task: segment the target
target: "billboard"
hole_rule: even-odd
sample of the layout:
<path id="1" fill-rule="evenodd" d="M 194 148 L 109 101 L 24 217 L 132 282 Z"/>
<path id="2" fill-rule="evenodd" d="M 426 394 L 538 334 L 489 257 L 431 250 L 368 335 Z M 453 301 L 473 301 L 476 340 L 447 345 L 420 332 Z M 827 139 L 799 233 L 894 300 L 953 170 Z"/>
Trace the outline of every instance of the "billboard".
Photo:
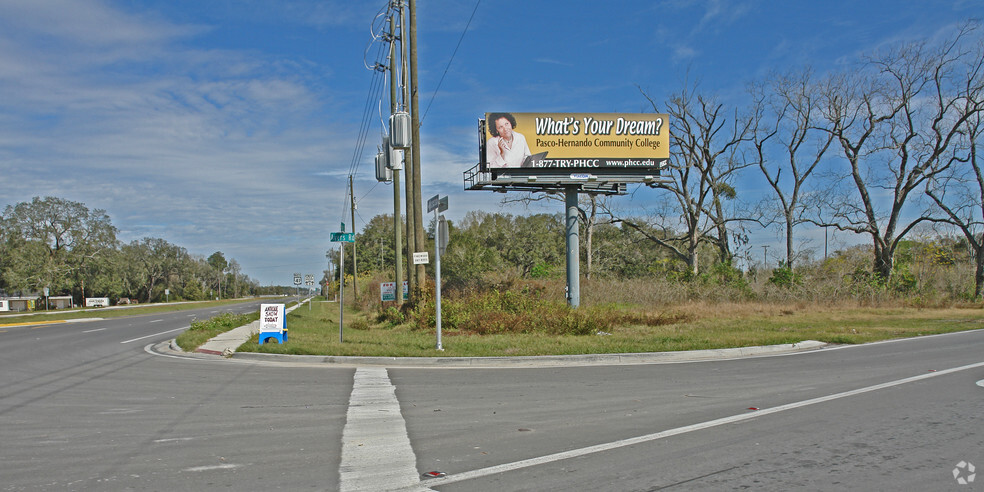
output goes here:
<path id="1" fill-rule="evenodd" d="M 485 113 L 485 125 L 480 125 L 480 161 L 483 172 L 514 169 L 547 172 L 587 171 L 592 170 L 602 173 L 613 171 L 621 173 L 637 171 L 650 174 L 666 165 L 669 155 L 669 124 L 667 115 L 653 113 Z"/>

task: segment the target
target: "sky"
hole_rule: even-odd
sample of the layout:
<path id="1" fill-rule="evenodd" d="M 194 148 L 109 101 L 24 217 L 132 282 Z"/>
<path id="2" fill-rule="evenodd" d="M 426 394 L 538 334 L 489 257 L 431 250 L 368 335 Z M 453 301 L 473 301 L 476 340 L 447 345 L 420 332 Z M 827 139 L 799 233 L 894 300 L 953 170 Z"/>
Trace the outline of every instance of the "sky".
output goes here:
<path id="1" fill-rule="evenodd" d="M 330 232 L 353 231 L 347 200 L 348 177 L 352 170 L 357 206 L 354 230 L 359 231 L 373 216 L 393 213 L 393 185 L 376 183 L 373 163 L 389 101 L 369 100 L 376 50 L 371 25 L 388 2 L 377 0 L 0 0 L 0 207 L 51 195 L 107 211 L 123 242 L 157 236 L 204 257 L 218 250 L 239 262 L 245 274 L 264 285 L 290 285 L 295 272 L 319 276 L 325 267 Z M 417 0 L 418 82 L 421 110 L 422 196 L 449 195 L 448 218 L 454 222 L 473 210 L 518 214 L 563 212 L 560 204 L 531 208 L 503 203 L 504 194 L 464 190 L 462 173 L 478 162 L 476 122 L 486 112 L 653 112 L 643 92 L 659 102 L 692 80 L 727 104 L 742 104 L 746 86 L 779 71 L 811 66 L 817 74 L 849 67 L 861 55 L 900 42 L 947 36 L 963 21 L 984 14 L 980 1 L 916 1 L 612 0 L 608 2 Z M 656 190 L 641 188 L 615 199 L 623 212 L 642 214 L 661 198 Z M 753 238 L 754 253 L 780 250 L 777 234 L 762 231 Z M 367 105 L 372 109 L 366 149 L 359 151 L 359 131 Z"/>

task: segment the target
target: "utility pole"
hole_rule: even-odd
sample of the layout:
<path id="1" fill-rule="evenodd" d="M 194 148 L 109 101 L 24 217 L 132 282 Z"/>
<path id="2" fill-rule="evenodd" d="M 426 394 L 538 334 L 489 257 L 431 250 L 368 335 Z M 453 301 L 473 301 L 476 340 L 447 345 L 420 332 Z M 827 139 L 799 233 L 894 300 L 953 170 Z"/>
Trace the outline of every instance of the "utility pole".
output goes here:
<path id="1" fill-rule="evenodd" d="M 395 274 L 395 282 L 397 290 L 397 305 L 402 304 L 403 250 L 401 201 L 400 178 L 400 169 L 392 169 L 392 174 L 394 193 L 394 224 Z M 389 58 L 389 68 L 391 76 L 390 85 L 390 104 L 391 114 L 397 111 L 397 86 L 398 72 L 396 66 L 396 47 L 395 42 L 397 38 L 396 33 L 395 18 L 390 16 L 390 32 L 391 36 Z M 383 150 L 390 153 L 389 149 Z"/>
<path id="2" fill-rule="evenodd" d="M 416 225 L 417 217 L 414 212 L 413 202 L 420 202 L 414 188 L 413 171 L 418 164 L 419 147 L 417 143 L 413 142 L 410 149 L 406 151 L 410 155 L 405 154 L 405 169 L 404 173 L 405 179 L 406 203 L 406 249 L 408 257 L 412 257 L 413 252 L 417 252 L 416 237 Z M 408 62 L 409 49 L 407 22 L 404 16 L 404 5 L 401 0 L 399 4 L 401 40 L 401 69 L 403 90 L 402 98 L 404 109 L 412 115 L 416 113 L 416 102 L 411 102 L 410 93 L 411 92 Z M 410 293 L 414 292 L 419 279 L 417 275 L 418 271 L 415 267 L 408 265 L 407 276 Z M 401 290 L 402 286 L 398 284 L 397 288 Z M 413 138 L 418 134 L 412 132 Z M 398 295 L 402 300 L 402 292 Z"/>
<path id="3" fill-rule="evenodd" d="M 354 193 L 353 177 L 351 174 L 349 177 L 351 205 L 351 221 L 353 238 L 354 240 L 355 228 L 355 219 L 356 201 Z M 353 290 L 354 294 L 353 299 L 358 299 L 357 267 L 356 251 L 357 249 L 356 244 L 353 240 L 352 255 L 353 253 Z M 343 270 L 342 274 L 344 274 Z"/>
<path id="4" fill-rule="evenodd" d="M 410 52 L 409 62 L 410 70 L 411 118 L 412 140 L 412 179 L 408 173 L 408 181 L 412 180 L 414 189 L 413 206 L 414 226 L 413 230 L 415 251 L 424 249 L 425 242 L 423 226 L 421 194 L 420 153 L 419 114 L 417 68 L 416 17 L 415 0 L 408 0 L 410 38 L 409 42 Z M 419 301 L 421 296 L 423 280 L 425 276 L 425 265 L 416 265 L 415 272 L 415 284 L 411 291 L 411 299 L 415 302 Z M 410 215 L 410 208 L 407 213 Z"/>

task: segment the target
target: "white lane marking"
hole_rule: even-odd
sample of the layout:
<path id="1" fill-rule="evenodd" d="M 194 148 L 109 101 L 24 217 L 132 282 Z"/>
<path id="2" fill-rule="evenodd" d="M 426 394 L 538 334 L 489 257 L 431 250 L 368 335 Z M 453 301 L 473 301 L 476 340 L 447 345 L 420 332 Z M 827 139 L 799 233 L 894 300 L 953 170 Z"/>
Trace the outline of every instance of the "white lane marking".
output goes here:
<path id="1" fill-rule="evenodd" d="M 86 330 L 81 333 L 90 333 L 94 332 L 103 331 L 107 329 L 105 328 L 100 328 L 98 329 Z"/>
<path id="2" fill-rule="evenodd" d="M 222 464 L 220 465 L 202 466 L 187 468 L 183 471 L 190 472 L 195 472 L 216 470 L 231 469 L 237 468 L 243 466 L 239 464 Z"/>
<path id="3" fill-rule="evenodd" d="M 977 386 L 984 387 L 984 380 L 979 380 L 981 381 L 977 381 L 976 384 Z"/>
<path id="4" fill-rule="evenodd" d="M 152 442 L 156 443 L 165 443 L 185 441 L 190 441 L 196 439 L 195 437 L 184 437 L 180 438 L 171 438 L 157 439 Z"/>
<path id="5" fill-rule="evenodd" d="M 174 332 L 188 329 L 188 327 L 185 327 L 166 331 L 129 340 L 120 342 L 121 344 L 125 344 L 161 335 Z"/>
<path id="6" fill-rule="evenodd" d="M 98 413 L 100 415 L 123 415 L 139 413 L 143 411 L 138 409 L 122 408 L 112 408 Z"/>
<path id="7" fill-rule="evenodd" d="M 513 471 L 520 469 L 578 457 L 657 440 L 691 432 L 753 419 L 763 416 L 848 397 L 967 370 L 984 367 L 984 362 L 973 364 L 925 374 L 835 394 L 731 416 L 641 436 L 519 461 L 470 471 L 428 481 L 428 485 L 436 486 Z"/>
<path id="8" fill-rule="evenodd" d="M 150 323 L 154 323 L 163 321 L 163 319 L 155 319 L 157 320 L 152 320 L 148 322 Z"/>
<path id="9" fill-rule="evenodd" d="M 421 485 L 416 468 L 416 458 L 410 443 L 395 391 L 385 368 L 356 368 L 353 387 L 349 403 L 346 423 L 343 429 L 340 470 L 340 491 L 373 491 L 398 489 L 420 491 L 432 490 Z"/>

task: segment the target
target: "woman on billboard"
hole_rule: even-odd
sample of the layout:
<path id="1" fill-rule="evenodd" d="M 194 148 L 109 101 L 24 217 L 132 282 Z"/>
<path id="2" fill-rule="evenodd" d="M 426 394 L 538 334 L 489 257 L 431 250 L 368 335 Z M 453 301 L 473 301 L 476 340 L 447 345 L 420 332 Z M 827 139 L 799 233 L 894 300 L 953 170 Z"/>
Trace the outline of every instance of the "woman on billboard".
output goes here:
<path id="1" fill-rule="evenodd" d="M 492 137 L 487 143 L 486 157 L 489 168 L 521 168 L 527 157 L 531 156 L 531 152 L 524 135 L 514 131 L 516 124 L 516 118 L 511 113 L 491 113 L 487 119 L 491 124 L 489 124 L 489 131 Z"/>

